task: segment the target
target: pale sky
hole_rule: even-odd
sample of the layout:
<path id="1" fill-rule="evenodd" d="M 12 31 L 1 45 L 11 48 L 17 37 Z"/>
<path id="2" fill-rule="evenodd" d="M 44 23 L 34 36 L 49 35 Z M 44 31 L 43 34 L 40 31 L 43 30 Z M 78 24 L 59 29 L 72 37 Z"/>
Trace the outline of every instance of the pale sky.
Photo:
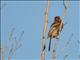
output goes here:
<path id="1" fill-rule="evenodd" d="M 22 38 L 22 42 L 21 40 L 22 45 L 21 48 L 18 49 L 14 54 L 12 58 L 12 60 L 21 60 L 19 59 L 23 60 L 23 59 L 27 60 L 31 59 L 29 60 L 40 60 L 41 58 L 42 41 L 42 37 L 43 27 L 45 19 L 45 11 L 47 3 L 45 0 L 45 2 L 43 1 L 39 2 L 41 1 L 34 1 L 36 2 L 30 1 L 2 1 L 1 4 L 1 43 L 5 46 L 7 45 L 9 37 L 9 33 L 13 27 L 14 29 L 15 27 L 14 38 L 15 36 L 19 37 L 20 34 L 23 30 L 24 32 L 24 36 Z M 61 33 L 58 46 L 57 51 L 57 55 L 58 55 L 60 56 L 56 57 L 56 60 L 59 59 L 63 60 L 62 50 L 60 46 L 63 46 L 63 48 L 65 44 L 64 45 L 63 40 L 66 44 L 66 42 L 70 40 L 69 39 L 72 33 L 73 33 L 73 38 L 72 36 L 71 41 L 67 48 L 65 50 L 64 55 L 69 54 L 69 56 L 65 59 L 67 60 L 69 59 L 74 60 L 76 59 L 77 60 L 79 59 L 78 56 L 80 53 L 80 48 L 78 48 L 79 44 L 78 46 L 77 42 L 79 39 L 79 19 L 80 21 L 79 14 L 79 4 L 78 0 L 77 2 L 73 1 L 75 2 L 71 2 L 71 4 L 67 11 L 67 15 L 64 20 L 64 24 L 67 22 L 69 24 L 63 25 L 65 26 L 64 27 Z M 59 15 L 62 19 L 63 9 L 63 2 L 59 1 L 60 2 L 52 1 L 51 4 L 49 12 L 49 21 L 47 31 L 46 35 L 47 34 L 49 30 L 50 28 L 50 26 L 54 20 L 55 15 Z M 52 52 L 54 47 L 55 41 L 55 39 L 53 39 L 52 48 L 51 46 L 51 51 L 49 52 L 48 53 L 49 39 L 47 39 L 47 35 L 46 36 L 46 58 L 47 60 L 52 58 Z M 6 49 L 6 60 L 8 59 L 7 56 L 8 58 L 9 51 L 10 50 Z"/>

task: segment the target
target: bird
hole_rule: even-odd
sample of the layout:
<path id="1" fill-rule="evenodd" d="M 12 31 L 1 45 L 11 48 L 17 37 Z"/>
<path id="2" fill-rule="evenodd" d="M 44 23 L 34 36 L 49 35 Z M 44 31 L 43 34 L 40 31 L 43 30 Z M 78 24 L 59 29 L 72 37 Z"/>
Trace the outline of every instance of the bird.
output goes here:
<path id="1" fill-rule="evenodd" d="M 59 39 L 60 33 L 62 31 L 63 27 L 63 22 L 60 18 L 60 16 L 56 16 L 55 15 L 54 20 L 51 26 L 50 25 L 50 29 L 48 33 L 48 38 L 50 38 L 49 46 L 48 51 L 50 51 L 52 39 L 54 38 Z"/>

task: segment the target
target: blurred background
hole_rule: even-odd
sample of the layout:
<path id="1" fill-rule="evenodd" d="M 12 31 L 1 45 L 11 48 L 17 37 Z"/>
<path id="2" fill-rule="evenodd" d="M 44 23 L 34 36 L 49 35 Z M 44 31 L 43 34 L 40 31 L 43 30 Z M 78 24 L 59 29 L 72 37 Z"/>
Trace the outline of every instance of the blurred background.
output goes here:
<path id="1" fill-rule="evenodd" d="M 13 35 L 13 37 L 19 37 L 22 31 L 24 31 L 24 34 L 21 41 L 22 46 L 14 52 L 13 57 L 12 55 L 12 60 L 41 60 L 42 43 L 42 36 L 43 30 L 45 19 L 45 12 L 47 4 L 47 1 L 1 1 L 1 9 L 0 7 L 1 11 L 1 45 L 5 48 L 6 52 L 5 53 L 5 60 L 8 60 L 9 52 L 9 50 L 10 49 L 6 48 L 7 44 L 11 44 L 9 42 L 9 33 L 14 27 L 15 29 Z M 80 13 L 79 15 L 80 2 L 76 1 L 71 1 L 71 4 L 67 10 L 67 15 L 65 16 L 64 23 L 64 27 L 61 33 L 58 46 L 57 51 L 56 57 L 55 60 L 80 60 L 80 42 L 79 29 L 80 25 L 79 27 Z M 50 5 L 49 16 L 49 20 L 47 28 L 46 37 L 46 48 L 45 53 L 46 51 L 46 60 L 51 60 L 52 56 L 52 51 L 53 51 L 56 40 L 54 39 L 53 38 L 52 48 L 51 46 L 51 50 L 49 53 L 48 49 L 49 43 L 49 39 L 47 39 L 48 32 L 52 23 L 53 23 L 54 19 L 54 17 L 58 15 L 59 16 L 62 18 L 63 12 L 63 7 L 64 9 L 63 2 L 64 1 L 51 1 Z M 13 38 L 13 42 L 15 46 L 15 42 Z M 63 47 L 64 49 L 64 54 L 62 51 Z M 64 46 L 67 45 L 67 47 Z M 66 25 L 65 23 L 67 23 Z"/>

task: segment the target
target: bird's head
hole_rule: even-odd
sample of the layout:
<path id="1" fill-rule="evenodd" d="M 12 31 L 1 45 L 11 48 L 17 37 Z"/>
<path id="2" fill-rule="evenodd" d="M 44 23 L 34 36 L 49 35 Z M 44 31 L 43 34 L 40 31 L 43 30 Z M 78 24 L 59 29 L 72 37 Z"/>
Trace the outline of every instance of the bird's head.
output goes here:
<path id="1" fill-rule="evenodd" d="M 56 21 L 59 21 L 60 19 L 59 15 L 58 17 L 57 15 L 55 18 Z"/>

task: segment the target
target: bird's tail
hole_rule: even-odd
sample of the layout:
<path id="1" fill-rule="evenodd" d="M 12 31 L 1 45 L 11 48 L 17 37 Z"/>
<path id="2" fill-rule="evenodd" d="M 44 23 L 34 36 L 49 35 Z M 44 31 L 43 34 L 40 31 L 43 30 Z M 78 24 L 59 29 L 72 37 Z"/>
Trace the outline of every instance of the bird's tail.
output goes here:
<path id="1" fill-rule="evenodd" d="M 50 37 L 49 47 L 48 51 L 50 51 L 51 45 L 51 39 Z"/>

